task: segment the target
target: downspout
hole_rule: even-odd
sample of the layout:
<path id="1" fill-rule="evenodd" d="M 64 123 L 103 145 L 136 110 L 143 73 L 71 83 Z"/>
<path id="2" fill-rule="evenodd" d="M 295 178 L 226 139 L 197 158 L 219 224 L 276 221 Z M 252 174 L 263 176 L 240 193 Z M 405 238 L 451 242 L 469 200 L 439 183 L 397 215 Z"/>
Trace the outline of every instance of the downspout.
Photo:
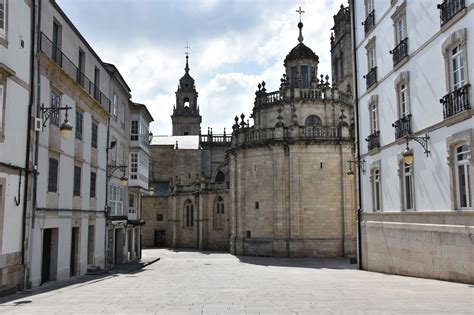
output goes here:
<path id="1" fill-rule="evenodd" d="M 355 32 L 356 28 L 355 17 L 355 9 L 354 11 L 355 0 L 350 0 L 350 6 L 352 26 L 353 64 L 354 92 L 354 98 L 356 129 L 357 159 L 360 163 L 360 148 L 359 115 L 358 92 L 357 60 L 356 47 L 356 36 Z M 361 169 L 360 164 L 358 164 L 357 171 L 357 176 L 358 180 L 357 184 L 358 188 L 358 200 L 357 221 L 358 225 L 357 227 L 358 235 L 357 239 L 358 257 L 358 268 L 363 270 L 362 263 L 361 226 L 361 215 L 362 209 L 361 196 L 362 198 L 361 189 Z"/>
<path id="2" fill-rule="evenodd" d="M 107 132 L 106 155 L 106 181 L 105 194 L 104 217 L 104 229 L 105 227 L 104 236 L 105 234 L 104 241 L 104 270 L 107 270 L 107 252 L 108 230 L 107 224 L 108 216 L 108 194 L 109 176 L 108 159 L 109 155 L 110 133 L 110 119 L 111 103 L 109 100 L 109 106 L 108 111 L 109 115 L 108 117 Z M 110 88 L 111 79 L 109 82 L 109 86 Z"/>
<path id="3" fill-rule="evenodd" d="M 32 0 L 31 21 L 31 30 L 30 39 L 31 43 L 30 56 L 30 87 L 27 123 L 26 148 L 25 161 L 25 178 L 24 185 L 23 204 L 22 227 L 22 239 L 21 260 L 21 264 L 25 265 L 27 260 L 26 256 L 28 251 L 28 243 L 26 235 L 27 229 L 28 194 L 29 176 L 30 172 L 29 167 L 31 137 L 31 131 L 32 113 L 34 101 L 34 55 L 35 39 L 36 5 L 35 0 Z M 26 288 L 27 280 L 27 268 L 24 266 L 23 275 L 23 288 Z"/>

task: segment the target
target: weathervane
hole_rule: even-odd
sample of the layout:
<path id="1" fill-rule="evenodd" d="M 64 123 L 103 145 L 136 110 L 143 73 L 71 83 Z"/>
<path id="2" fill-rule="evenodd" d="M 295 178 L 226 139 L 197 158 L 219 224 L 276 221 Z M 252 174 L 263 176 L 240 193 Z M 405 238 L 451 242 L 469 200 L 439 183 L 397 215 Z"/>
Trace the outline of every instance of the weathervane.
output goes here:
<path id="1" fill-rule="evenodd" d="M 301 21 L 301 17 L 302 13 L 304 13 L 306 12 L 302 10 L 301 5 L 297 11 L 296 9 L 297 14 L 298 12 L 300 16 L 300 23 Z"/>
<path id="2" fill-rule="evenodd" d="M 190 47 L 188 41 L 185 47 L 186 51 L 185 54 L 188 58 L 189 54 L 189 51 Z"/>

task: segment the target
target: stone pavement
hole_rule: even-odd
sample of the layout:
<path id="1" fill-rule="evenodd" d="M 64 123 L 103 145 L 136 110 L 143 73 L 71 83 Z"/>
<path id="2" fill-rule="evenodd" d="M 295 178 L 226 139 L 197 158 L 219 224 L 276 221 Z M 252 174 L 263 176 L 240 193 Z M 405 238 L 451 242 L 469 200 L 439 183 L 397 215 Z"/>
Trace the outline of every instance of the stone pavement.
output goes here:
<path id="1" fill-rule="evenodd" d="M 36 314 L 67 313 L 177 314 L 181 313 L 202 314 L 230 313 L 239 314 L 336 314 L 344 313 L 357 314 L 401 313 L 448 314 L 474 314 L 474 285 L 463 284 L 382 274 L 356 270 L 344 260 L 299 259 L 238 257 L 223 253 L 186 251 L 175 251 L 163 249 L 152 249 L 143 251 L 144 260 L 150 261 L 157 256 L 160 260 L 136 271 L 100 276 L 81 277 L 53 289 L 43 288 L 0 299 L 0 313 Z"/>

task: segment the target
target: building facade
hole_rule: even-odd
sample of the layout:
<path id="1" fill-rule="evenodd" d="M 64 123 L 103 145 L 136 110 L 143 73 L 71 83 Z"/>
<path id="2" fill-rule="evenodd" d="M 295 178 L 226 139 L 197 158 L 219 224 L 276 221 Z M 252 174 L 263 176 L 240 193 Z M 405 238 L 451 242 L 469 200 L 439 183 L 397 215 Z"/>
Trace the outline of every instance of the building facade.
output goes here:
<path id="1" fill-rule="evenodd" d="M 360 238 L 362 268 L 375 271 L 474 283 L 474 249 L 472 245 L 472 231 L 474 227 L 474 214 L 472 206 L 472 157 L 474 126 L 470 80 L 472 73 L 474 42 L 472 33 L 474 2 L 468 0 L 422 1 L 352 1 L 353 15 L 357 91 L 359 148 L 360 175 L 361 205 L 362 213 Z"/>
<path id="2" fill-rule="evenodd" d="M 0 287 L 16 289 L 23 286 L 25 253 L 23 245 L 26 226 L 25 214 L 27 210 L 29 197 L 26 193 L 25 185 L 27 178 L 29 146 L 27 142 L 29 126 L 29 110 L 32 106 L 30 97 L 32 72 L 31 49 L 33 38 L 31 32 L 32 14 L 32 4 L 28 1 L 18 1 L 0 0 L 0 147 Z"/>
<path id="3" fill-rule="evenodd" d="M 230 250 L 235 255 L 246 255 L 288 257 L 345 257 L 355 255 L 355 185 L 353 177 L 346 175 L 347 164 L 352 158 L 353 137 L 350 132 L 348 122 L 353 117 L 351 96 L 329 85 L 329 76 L 318 78 L 319 57 L 303 43 L 302 29 L 303 25 L 300 20 L 298 43 L 286 57 L 284 62 L 285 70 L 279 90 L 269 93 L 264 82 L 258 85 L 252 116 L 255 125 L 246 124 L 244 114 L 235 118 L 232 137 L 232 145 L 229 153 L 231 225 Z"/>

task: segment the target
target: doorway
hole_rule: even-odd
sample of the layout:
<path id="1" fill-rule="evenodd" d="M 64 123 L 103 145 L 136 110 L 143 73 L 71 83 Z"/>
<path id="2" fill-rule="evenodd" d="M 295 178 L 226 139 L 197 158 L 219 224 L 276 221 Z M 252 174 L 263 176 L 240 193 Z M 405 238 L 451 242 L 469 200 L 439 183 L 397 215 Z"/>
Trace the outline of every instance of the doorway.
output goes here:
<path id="1" fill-rule="evenodd" d="M 122 264 L 124 263 L 123 258 L 123 252 L 124 242 L 123 229 L 119 228 L 121 229 L 115 229 L 115 264 Z"/>
<path id="2" fill-rule="evenodd" d="M 165 247 L 165 231 L 163 230 L 155 230 L 154 237 L 154 247 Z"/>
<path id="3" fill-rule="evenodd" d="M 72 230 L 71 243 L 70 264 L 70 277 L 78 275 L 78 268 L 79 248 L 79 227 L 73 227 Z"/>
<path id="4" fill-rule="evenodd" d="M 57 245 L 58 237 L 58 228 L 48 228 L 43 230 L 42 258 L 41 277 L 41 284 L 50 281 L 56 280 L 57 262 L 57 257 L 58 243 Z"/>

